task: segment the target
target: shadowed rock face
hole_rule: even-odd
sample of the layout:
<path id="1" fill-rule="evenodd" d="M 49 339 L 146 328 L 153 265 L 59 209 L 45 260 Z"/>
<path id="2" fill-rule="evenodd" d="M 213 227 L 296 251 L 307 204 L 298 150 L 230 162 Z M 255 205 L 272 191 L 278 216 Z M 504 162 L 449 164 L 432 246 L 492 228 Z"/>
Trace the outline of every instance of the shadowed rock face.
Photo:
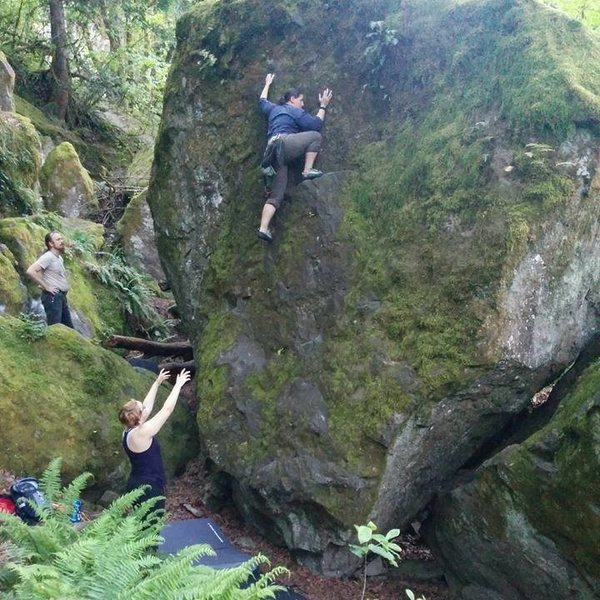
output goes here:
<path id="1" fill-rule="evenodd" d="M 406 525 L 450 479 L 528 405 L 530 397 L 575 358 L 595 327 L 598 282 L 598 138 L 588 99 L 553 84 L 558 63 L 543 44 L 565 28 L 557 15 L 517 0 L 456 7 L 449 1 L 426 7 L 411 2 L 289 2 L 277 6 L 258 0 L 201 4 L 178 24 L 178 49 L 169 79 L 148 199 L 153 215 L 159 252 L 196 349 L 199 377 L 199 427 L 216 470 L 228 475 L 235 501 L 248 520 L 264 532 L 280 537 L 314 568 L 330 574 L 350 571 L 353 562 L 345 547 L 351 525 L 373 518 L 382 529 Z M 265 125 L 255 105 L 268 70 L 277 72 L 273 99 L 289 86 L 302 84 L 308 110 L 315 110 L 317 92 L 329 85 L 336 94 L 326 120 L 326 146 L 318 165 L 332 172 L 313 182 L 290 184 L 288 199 L 275 218 L 275 242 L 267 247 L 255 238 L 263 196 L 257 166 L 265 139 Z M 573 30 L 566 53 L 593 42 Z M 532 97 L 548 101 L 548 108 L 532 110 Z M 514 45 L 523 45 L 522 63 L 515 64 Z M 588 77 L 591 94 L 600 94 L 600 83 Z M 547 115 L 565 114 L 564 121 L 551 121 Z"/>
<path id="2" fill-rule="evenodd" d="M 452 583 L 461 593 L 461 597 L 475 600 L 491 597 L 491 590 L 495 590 L 499 599 L 536 600 L 574 596 L 583 599 L 597 598 L 600 591 L 600 558 L 597 551 L 597 540 L 600 533 L 600 518 L 597 499 L 600 492 L 600 408 L 598 390 L 600 373 L 596 362 L 579 377 L 573 390 L 562 402 L 557 412 L 546 426 L 522 443 L 511 445 L 481 466 L 466 484 L 456 486 L 435 502 L 432 522 L 428 528 L 428 538 L 444 561 Z"/>

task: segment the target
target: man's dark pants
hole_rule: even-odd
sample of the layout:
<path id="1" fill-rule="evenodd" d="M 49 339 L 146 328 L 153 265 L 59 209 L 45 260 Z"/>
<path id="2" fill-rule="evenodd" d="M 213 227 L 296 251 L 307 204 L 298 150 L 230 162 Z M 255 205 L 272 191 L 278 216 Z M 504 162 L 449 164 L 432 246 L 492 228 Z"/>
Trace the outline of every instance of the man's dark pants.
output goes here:
<path id="1" fill-rule="evenodd" d="M 67 300 L 66 292 L 57 291 L 55 295 L 45 291 L 42 293 L 41 300 L 45 310 L 48 325 L 58 324 L 62 323 L 68 327 L 74 328 L 71 318 Z"/>

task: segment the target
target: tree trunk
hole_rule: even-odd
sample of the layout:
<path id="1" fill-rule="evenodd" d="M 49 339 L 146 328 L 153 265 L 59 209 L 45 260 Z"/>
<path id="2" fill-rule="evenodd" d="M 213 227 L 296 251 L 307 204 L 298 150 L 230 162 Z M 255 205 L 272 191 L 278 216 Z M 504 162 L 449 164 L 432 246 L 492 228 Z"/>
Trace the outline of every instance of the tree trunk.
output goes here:
<path id="1" fill-rule="evenodd" d="M 193 357 L 192 345 L 188 342 L 176 342 L 168 343 L 156 342 L 144 339 L 117 335 L 112 335 L 106 340 L 105 345 L 109 347 L 116 347 L 144 352 L 146 355 L 175 356 Z"/>
<path id="2" fill-rule="evenodd" d="M 118 15 L 119 8 L 114 7 L 110 8 L 105 0 L 99 0 L 99 4 L 105 31 L 109 41 L 110 48 L 110 52 L 113 53 L 120 49 L 122 45 L 122 28 L 120 23 L 120 19 Z"/>
<path id="3" fill-rule="evenodd" d="M 53 78 L 53 88 L 51 101 L 54 105 L 55 114 L 61 120 L 65 120 L 68 106 L 70 90 L 70 78 L 67 54 L 67 45 L 66 24 L 63 0 L 49 0 L 50 12 L 51 36 L 53 51 L 51 70 Z"/>

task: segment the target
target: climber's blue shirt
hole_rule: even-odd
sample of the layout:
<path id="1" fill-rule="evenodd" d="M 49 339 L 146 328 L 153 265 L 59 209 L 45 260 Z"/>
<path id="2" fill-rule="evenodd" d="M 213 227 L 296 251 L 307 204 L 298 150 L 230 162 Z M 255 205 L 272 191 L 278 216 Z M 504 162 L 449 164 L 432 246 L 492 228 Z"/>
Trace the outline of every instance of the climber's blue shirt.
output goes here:
<path id="1" fill-rule="evenodd" d="M 268 138 L 278 134 L 283 134 L 296 133 L 304 131 L 320 131 L 324 123 L 320 118 L 313 116 L 304 110 L 287 104 L 282 105 L 273 103 L 263 98 L 259 98 L 259 106 L 264 113 L 268 115 Z"/>

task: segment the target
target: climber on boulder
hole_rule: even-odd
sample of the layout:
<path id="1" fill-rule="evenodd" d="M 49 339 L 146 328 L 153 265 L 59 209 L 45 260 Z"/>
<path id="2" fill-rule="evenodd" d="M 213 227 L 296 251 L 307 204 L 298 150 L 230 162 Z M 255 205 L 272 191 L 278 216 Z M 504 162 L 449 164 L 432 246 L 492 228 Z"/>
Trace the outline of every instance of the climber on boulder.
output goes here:
<path id="1" fill-rule="evenodd" d="M 319 96 L 319 108 L 315 116 L 305 112 L 303 94 L 296 89 L 288 89 L 277 104 L 270 102 L 267 98 L 275 74 L 269 73 L 265 79 L 265 84 L 259 99 L 259 106 L 268 117 L 268 146 L 280 140 L 283 144 L 283 164 L 278 165 L 267 200 L 263 207 L 258 237 L 265 241 L 271 242 L 273 238 L 269 226 L 276 211 L 281 205 L 287 184 L 289 163 L 304 156 L 304 168 L 301 174 L 304 180 L 315 179 L 323 174 L 313 167 L 318 153 L 321 149 L 321 130 L 325 117 L 326 110 L 332 98 L 331 89 L 325 89 Z"/>

